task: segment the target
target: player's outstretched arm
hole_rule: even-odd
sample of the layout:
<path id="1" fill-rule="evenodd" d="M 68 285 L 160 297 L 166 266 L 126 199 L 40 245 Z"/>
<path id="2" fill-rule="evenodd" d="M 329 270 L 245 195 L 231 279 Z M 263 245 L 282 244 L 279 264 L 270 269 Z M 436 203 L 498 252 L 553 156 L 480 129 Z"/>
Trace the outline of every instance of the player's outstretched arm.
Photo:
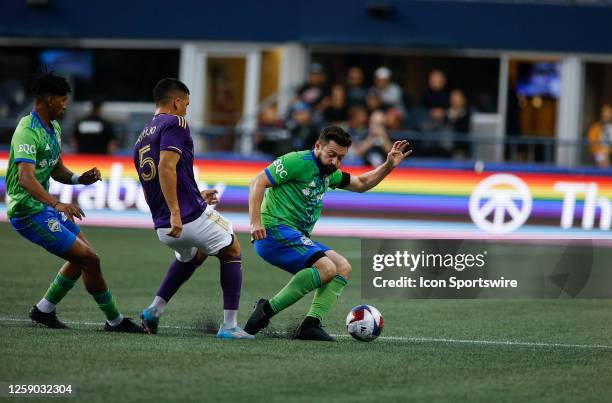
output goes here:
<path id="1" fill-rule="evenodd" d="M 182 231 L 182 224 L 179 204 L 176 190 L 177 186 L 176 166 L 180 159 L 180 154 L 176 153 L 178 152 L 162 150 L 160 153 L 160 159 L 158 167 L 160 186 L 165 200 L 171 214 L 170 220 L 171 230 L 167 235 L 172 237 L 179 238 Z"/>
<path id="2" fill-rule="evenodd" d="M 351 176 L 349 184 L 344 189 L 355 192 L 366 192 L 377 185 L 396 167 L 400 164 L 402 160 L 411 154 L 412 150 L 408 149 L 410 144 L 405 140 L 395 142 L 388 154 L 385 162 L 376 168 L 361 175 L 357 176 Z"/>
<path id="3" fill-rule="evenodd" d="M 35 166 L 32 164 L 24 162 L 20 162 L 18 165 L 18 169 L 19 185 L 24 189 L 35 199 L 43 203 L 52 207 L 58 211 L 63 212 L 69 217 L 72 221 L 74 216 L 80 219 L 85 216 L 82 210 L 75 204 L 62 203 L 55 197 L 48 193 L 36 178 L 35 175 Z"/>
<path id="4" fill-rule="evenodd" d="M 101 180 L 101 173 L 97 167 L 95 167 L 87 171 L 80 175 L 74 173 L 63 164 L 61 157 L 51 174 L 52 178 L 57 181 L 64 184 L 80 184 L 89 185 Z"/>
<path id="5" fill-rule="evenodd" d="M 249 213 L 251 228 L 251 235 L 254 240 L 260 240 L 265 239 L 267 235 L 265 229 L 261 223 L 261 206 L 266 188 L 270 187 L 273 185 L 263 171 L 251 181 L 249 192 Z"/>

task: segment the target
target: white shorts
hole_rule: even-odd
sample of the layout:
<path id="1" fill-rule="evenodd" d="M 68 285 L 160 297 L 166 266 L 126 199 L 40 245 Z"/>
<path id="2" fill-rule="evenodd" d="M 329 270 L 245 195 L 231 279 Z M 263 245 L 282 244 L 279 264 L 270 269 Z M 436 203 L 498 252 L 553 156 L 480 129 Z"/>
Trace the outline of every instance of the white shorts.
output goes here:
<path id="1" fill-rule="evenodd" d="M 156 230 L 160 241 L 175 251 L 176 258 L 182 262 L 188 262 L 194 259 L 199 249 L 208 255 L 215 255 L 223 248 L 228 246 L 232 243 L 233 233 L 232 224 L 213 209 L 207 209 L 200 217 L 193 221 L 183 225 L 182 233 L 179 238 L 174 238 L 167 235 L 170 230 L 169 228 L 159 228 Z"/>

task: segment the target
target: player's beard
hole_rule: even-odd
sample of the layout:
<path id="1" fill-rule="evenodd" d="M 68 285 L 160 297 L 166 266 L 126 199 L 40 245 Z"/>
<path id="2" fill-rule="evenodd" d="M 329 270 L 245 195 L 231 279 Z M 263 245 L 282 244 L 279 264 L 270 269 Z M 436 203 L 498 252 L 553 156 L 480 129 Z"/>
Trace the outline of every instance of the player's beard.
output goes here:
<path id="1" fill-rule="evenodd" d="M 336 171 L 337 169 L 337 167 L 335 165 L 331 164 L 324 164 L 320 157 L 316 157 L 318 158 L 321 171 L 326 175 L 330 175 Z"/>

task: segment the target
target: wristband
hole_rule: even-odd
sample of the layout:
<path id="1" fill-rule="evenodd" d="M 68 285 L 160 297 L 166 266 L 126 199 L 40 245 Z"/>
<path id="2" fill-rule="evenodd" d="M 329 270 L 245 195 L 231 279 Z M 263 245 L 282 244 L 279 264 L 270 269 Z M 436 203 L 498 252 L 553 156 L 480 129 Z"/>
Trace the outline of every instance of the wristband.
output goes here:
<path id="1" fill-rule="evenodd" d="M 75 185 L 80 183 L 79 182 L 80 175 L 76 174 L 73 174 L 71 178 L 71 183 Z"/>

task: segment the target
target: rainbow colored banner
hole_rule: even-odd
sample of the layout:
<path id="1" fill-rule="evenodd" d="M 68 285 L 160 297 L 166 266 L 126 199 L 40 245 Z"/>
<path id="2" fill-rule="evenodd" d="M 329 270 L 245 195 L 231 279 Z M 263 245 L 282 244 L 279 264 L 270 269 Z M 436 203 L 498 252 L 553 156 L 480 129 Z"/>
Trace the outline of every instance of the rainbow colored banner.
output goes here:
<path id="1" fill-rule="evenodd" d="M 340 190 L 327 192 L 324 201 L 324 214 L 349 217 L 366 217 L 405 220 L 409 219 L 451 222 L 473 223 L 485 233 L 510 233 L 525 225 L 546 225 L 563 229 L 599 230 L 609 233 L 612 207 L 612 177 L 606 176 L 558 173 L 506 172 L 478 172 L 466 169 L 402 168 L 397 169 L 379 185 L 367 193 L 357 194 Z M 64 163 L 75 172 L 82 172 L 96 165 L 101 170 L 104 180 L 89 188 L 52 183 L 51 191 L 65 201 L 76 200 L 85 210 L 130 211 L 150 223 L 148 211 L 131 158 L 82 155 L 63 155 Z M 267 165 L 262 162 L 227 160 L 196 160 L 194 170 L 201 187 L 215 187 L 221 191 L 221 211 L 246 211 L 248 207 L 248 183 Z M 8 154 L 0 152 L 0 203 L 6 199 L 5 177 Z M 343 168 L 354 176 L 365 172 L 368 168 L 351 166 Z"/>

